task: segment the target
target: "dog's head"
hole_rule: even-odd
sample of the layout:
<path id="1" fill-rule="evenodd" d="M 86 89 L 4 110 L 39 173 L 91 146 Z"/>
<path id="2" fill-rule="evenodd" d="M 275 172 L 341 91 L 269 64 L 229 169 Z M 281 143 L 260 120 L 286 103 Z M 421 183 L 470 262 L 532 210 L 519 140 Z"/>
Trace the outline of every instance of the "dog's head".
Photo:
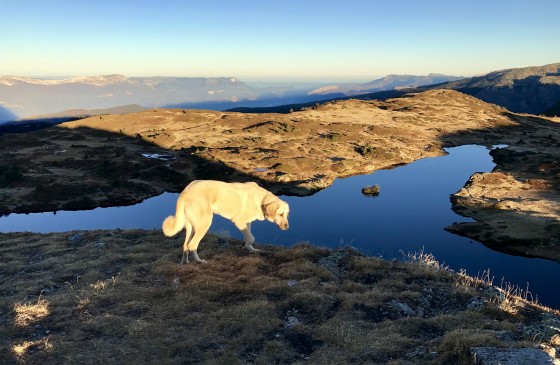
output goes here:
<path id="1" fill-rule="evenodd" d="M 262 206 L 265 218 L 271 222 L 273 222 L 281 229 L 286 231 L 289 227 L 288 217 L 289 215 L 289 205 L 274 195 L 270 193 L 264 198 Z"/>

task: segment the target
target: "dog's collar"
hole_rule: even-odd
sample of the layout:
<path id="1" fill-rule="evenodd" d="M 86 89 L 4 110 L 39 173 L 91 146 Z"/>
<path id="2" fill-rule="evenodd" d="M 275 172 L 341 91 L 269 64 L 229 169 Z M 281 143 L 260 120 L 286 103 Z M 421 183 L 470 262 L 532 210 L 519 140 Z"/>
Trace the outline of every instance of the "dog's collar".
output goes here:
<path id="1" fill-rule="evenodd" d="M 265 203 L 267 196 L 271 195 L 273 196 L 275 195 L 270 192 L 267 192 L 263 198 L 261 202 L 261 208 L 263 212 L 263 214 L 266 210 L 266 207 L 270 204 L 273 202 Z M 266 215 L 266 214 L 263 215 L 267 216 Z"/>

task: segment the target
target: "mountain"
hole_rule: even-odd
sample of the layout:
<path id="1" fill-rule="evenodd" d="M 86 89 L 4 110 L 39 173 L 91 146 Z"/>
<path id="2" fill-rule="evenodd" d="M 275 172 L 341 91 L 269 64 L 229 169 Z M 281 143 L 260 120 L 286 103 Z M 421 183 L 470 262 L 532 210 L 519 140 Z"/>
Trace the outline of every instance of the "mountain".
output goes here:
<path id="1" fill-rule="evenodd" d="M 401 89 L 443 83 L 462 79 L 462 77 L 430 73 L 428 76 L 402 75 L 391 75 L 365 83 L 359 84 L 344 84 L 327 86 L 315 89 L 309 92 L 308 95 L 329 95 L 338 94 L 335 96 L 352 96 L 380 91 Z"/>
<path id="2" fill-rule="evenodd" d="M 502 106 L 513 112 L 521 112 L 533 114 L 541 114 L 560 101 L 560 63 L 549 64 L 549 65 L 507 69 L 491 72 L 487 74 L 466 79 L 444 83 L 439 85 L 420 88 L 421 90 L 437 88 L 453 89 L 476 97 L 484 101 Z"/>
<path id="3" fill-rule="evenodd" d="M 243 101 L 252 106 L 261 106 L 292 102 L 309 91 L 312 87 L 301 90 L 289 85 L 268 87 L 253 87 L 235 78 L 198 78 L 176 77 L 128 77 L 121 75 L 103 75 L 105 76 L 77 77 L 61 79 L 46 79 L 6 76 L 0 77 L 0 122 L 33 117 L 60 112 L 61 110 L 76 109 L 103 109 L 125 105 L 137 104 L 147 107 L 186 107 L 216 109 L 231 108 Z"/>
<path id="4" fill-rule="evenodd" d="M 399 87 L 389 90 L 358 94 L 344 97 L 342 92 L 335 94 L 334 86 L 327 89 L 333 94 L 323 94 L 325 98 L 322 102 L 352 98 L 367 100 L 373 99 L 382 100 L 401 96 L 410 93 L 418 93 L 429 90 L 438 89 L 452 89 L 475 97 L 481 100 L 498 105 L 516 113 L 543 114 L 549 116 L 560 116 L 560 63 L 548 64 L 550 65 L 516 68 L 494 71 L 484 75 L 436 84 L 409 88 Z M 235 111 L 248 113 L 253 112 L 263 113 L 270 112 L 277 112 L 286 113 L 290 111 L 295 111 L 314 106 L 317 102 L 302 102 L 283 106 L 255 108 L 232 108 L 231 111 Z M 390 86 L 391 75 L 386 78 L 381 80 L 390 81 L 386 83 L 375 81 L 367 84 Z M 324 92 L 327 88 L 323 88 Z"/>
<path id="5" fill-rule="evenodd" d="M 516 113 L 543 114 L 551 116 L 560 115 L 560 63 L 548 64 L 548 65 L 506 69 L 491 72 L 483 75 L 435 84 L 409 88 L 401 87 L 396 87 L 392 90 L 356 94 L 352 96 L 361 99 L 374 99 L 383 100 L 389 97 L 397 97 L 409 93 L 416 93 L 436 89 L 452 89 L 475 97 L 486 102 L 496 104 Z M 298 110 L 310 104 L 291 105 L 292 110 Z M 342 97 L 335 97 L 333 93 L 333 99 L 339 99 Z"/>

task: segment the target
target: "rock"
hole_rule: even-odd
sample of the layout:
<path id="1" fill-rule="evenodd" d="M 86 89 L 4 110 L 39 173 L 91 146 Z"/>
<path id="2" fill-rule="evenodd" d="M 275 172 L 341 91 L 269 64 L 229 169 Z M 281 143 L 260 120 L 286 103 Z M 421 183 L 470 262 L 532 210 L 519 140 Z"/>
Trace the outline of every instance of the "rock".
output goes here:
<path id="1" fill-rule="evenodd" d="M 388 303 L 391 307 L 408 316 L 411 316 L 416 315 L 416 312 L 410 308 L 407 304 L 398 302 L 397 300 L 392 300 L 392 301 Z"/>
<path id="2" fill-rule="evenodd" d="M 473 364 L 478 365 L 548 365 L 560 365 L 560 361 L 554 358 L 543 350 L 530 348 L 519 348 L 521 349 L 509 348 L 483 347 L 476 347 L 471 349 L 471 352 L 473 356 Z"/>
<path id="3" fill-rule="evenodd" d="M 295 326 L 301 324 L 301 323 L 297 317 L 293 316 L 288 316 L 286 319 L 285 323 L 284 321 L 284 325 L 286 328 L 290 328 Z"/>
<path id="4" fill-rule="evenodd" d="M 474 297 L 476 298 L 472 298 L 467 305 L 467 309 L 473 310 L 478 309 L 483 307 L 485 302 L 483 298 L 481 297 Z"/>
<path id="5" fill-rule="evenodd" d="M 408 359 L 421 358 L 427 355 L 429 351 L 427 347 L 423 346 L 419 346 L 414 350 L 410 352 L 405 354 L 405 357 L 410 358 Z"/>
<path id="6" fill-rule="evenodd" d="M 84 239 L 84 235 L 81 233 L 77 233 L 73 235 L 72 235 L 67 238 L 68 241 L 79 242 L 83 240 Z"/>
<path id="7" fill-rule="evenodd" d="M 106 247 L 108 245 L 104 242 L 97 242 L 92 244 L 93 247 L 96 248 L 100 250 Z"/>

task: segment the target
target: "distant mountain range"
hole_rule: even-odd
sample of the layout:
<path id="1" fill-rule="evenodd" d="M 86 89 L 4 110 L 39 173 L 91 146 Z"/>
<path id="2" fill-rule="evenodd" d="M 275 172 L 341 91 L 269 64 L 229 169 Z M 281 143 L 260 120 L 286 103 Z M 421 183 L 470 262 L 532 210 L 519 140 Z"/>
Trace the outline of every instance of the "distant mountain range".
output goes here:
<path id="1" fill-rule="evenodd" d="M 147 108 L 160 107 L 174 107 L 221 110 L 238 106 L 251 107 L 260 107 L 317 101 L 333 97 L 332 92 L 324 92 L 329 90 L 336 91 L 336 96 L 345 96 L 374 91 L 392 89 L 404 86 L 416 86 L 458 79 L 457 77 L 431 74 L 427 76 L 393 75 L 363 84 L 341 84 L 333 86 L 318 84 L 304 86 L 285 84 L 279 86 L 261 87 L 252 86 L 235 78 L 142 77 L 126 77 L 122 75 L 110 75 L 87 77 L 76 77 L 61 79 L 44 79 L 7 76 L 0 77 L 0 122 L 28 119 L 35 119 L 77 118 L 81 116 L 100 114 L 99 110 L 125 105 L 140 105 Z"/>
<path id="2" fill-rule="evenodd" d="M 57 79 L 44 79 L 7 76 L 0 77 L 0 123 L 4 122 L 29 119 L 45 119 L 49 122 L 105 113 L 108 108 L 134 105 L 134 112 L 141 108 L 166 107 L 263 112 L 286 112 L 308 106 L 320 101 L 352 97 L 359 98 L 382 99 L 437 88 L 453 89 L 504 107 L 511 111 L 535 114 L 560 115 L 560 62 L 549 65 L 501 70 L 478 76 L 467 78 L 437 74 L 430 74 L 426 76 L 402 75 L 391 75 L 362 84 L 328 84 L 300 87 L 288 84 L 266 87 L 254 87 L 235 78 L 140 77 L 127 77 L 120 75 L 111 75 Z"/>
<path id="3" fill-rule="evenodd" d="M 261 88 L 251 86 L 235 78 L 199 78 L 177 77 L 126 77 L 122 75 L 106 75 L 90 77 L 76 77 L 61 79 L 44 79 L 7 76 L 0 77 L 0 122 L 47 115 L 50 119 L 51 115 L 65 110 L 68 116 L 70 109 L 104 109 L 118 106 L 136 104 L 149 108 L 158 107 L 184 107 L 218 109 L 233 106 L 242 101 L 252 106 L 269 105 L 279 101 L 286 103 L 297 100 L 311 88 L 300 90 L 290 86 L 267 87 Z"/>
<path id="4" fill-rule="evenodd" d="M 322 95 L 327 100 L 333 100 L 350 98 L 345 93 L 355 94 L 350 97 L 362 99 L 376 99 L 383 100 L 389 98 L 401 96 L 408 93 L 415 93 L 433 89 L 452 89 L 478 98 L 484 101 L 501 106 L 513 112 L 552 116 L 560 116 L 560 63 L 549 64 L 549 65 L 507 69 L 488 73 L 489 74 L 429 85 L 408 88 L 403 85 L 376 92 L 366 93 L 354 93 L 355 87 L 347 87 L 345 92 L 332 88 L 324 88 L 313 91 Z M 242 112 L 286 112 L 312 106 L 313 102 L 294 104 L 264 108 L 236 108 L 230 110 Z M 379 80 L 391 80 L 393 76 Z M 404 81 L 406 76 L 402 76 Z"/>
<path id="5" fill-rule="evenodd" d="M 405 88 L 417 87 L 427 85 L 436 84 L 463 79 L 463 77 L 435 74 L 432 73 L 426 76 L 404 75 L 391 75 L 365 83 L 359 84 L 344 84 L 321 87 L 310 91 L 307 95 L 330 95 L 337 94 L 341 96 L 351 96 L 389 90 L 397 90 Z"/>

